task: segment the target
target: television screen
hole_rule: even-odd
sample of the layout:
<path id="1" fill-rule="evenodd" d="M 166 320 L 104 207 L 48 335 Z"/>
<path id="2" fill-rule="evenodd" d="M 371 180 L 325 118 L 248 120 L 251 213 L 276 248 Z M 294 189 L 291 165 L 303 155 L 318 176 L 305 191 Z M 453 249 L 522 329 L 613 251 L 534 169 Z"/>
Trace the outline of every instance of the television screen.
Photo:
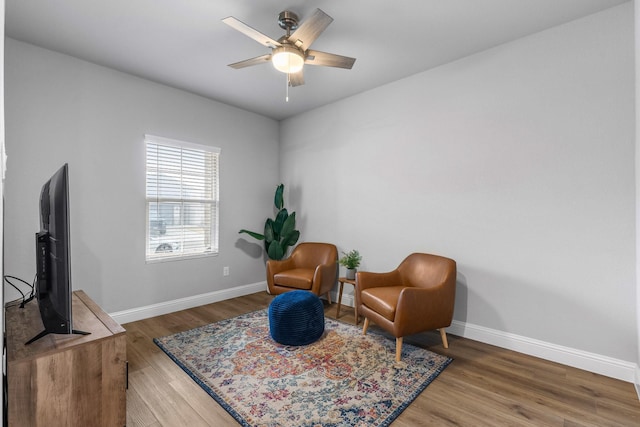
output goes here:
<path id="1" fill-rule="evenodd" d="M 72 329 L 72 296 L 70 254 L 68 164 L 64 164 L 43 186 L 40 197 L 39 209 L 40 219 L 40 231 L 36 233 L 36 296 L 44 328 L 42 332 L 27 342 L 28 344 L 50 333 L 62 334 L 83 333 Z"/>

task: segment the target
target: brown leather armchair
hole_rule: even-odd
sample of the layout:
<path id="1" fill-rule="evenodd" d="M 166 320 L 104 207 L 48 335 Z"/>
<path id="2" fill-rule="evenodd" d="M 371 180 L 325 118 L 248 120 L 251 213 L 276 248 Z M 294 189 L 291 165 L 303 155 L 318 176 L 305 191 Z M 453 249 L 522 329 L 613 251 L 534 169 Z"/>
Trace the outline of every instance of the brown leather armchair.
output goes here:
<path id="1" fill-rule="evenodd" d="M 402 348 L 403 337 L 423 331 L 439 329 L 444 347 L 448 348 L 445 327 L 450 326 L 453 315 L 456 281 L 456 264 L 454 260 L 436 255 L 416 253 L 410 255 L 393 271 L 386 273 L 358 272 L 356 276 L 356 303 L 359 313 L 365 317 L 363 334 L 366 334 L 370 320 L 396 337 L 396 361 L 400 361 Z"/>
<path id="2" fill-rule="evenodd" d="M 274 260 L 268 260 L 266 265 L 268 289 L 270 293 L 275 295 L 294 290 L 308 290 L 319 296 L 326 294 L 330 305 L 331 303 L 330 291 L 336 283 L 337 277 L 337 249 L 334 244 L 306 242 L 298 244 L 289 258 L 280 261 Z"/>

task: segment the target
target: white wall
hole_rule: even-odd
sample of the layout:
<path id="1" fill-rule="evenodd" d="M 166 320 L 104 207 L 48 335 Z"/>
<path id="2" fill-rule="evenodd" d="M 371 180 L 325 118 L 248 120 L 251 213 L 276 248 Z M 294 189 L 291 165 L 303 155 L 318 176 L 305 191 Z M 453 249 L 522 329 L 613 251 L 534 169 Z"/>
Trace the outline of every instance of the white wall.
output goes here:
<path id="1" fill-rule="evenodd" d="M 2 83 L 0 87 L 0 200 L 3 200 L 4 184 L 3 174 L 5 170 L 3 160 L 5 154 L 4 109 L 4 66 L 0 67 L 0 83 Z M 0 0 L 0 34 L 4 35 L 5 0 Z M 1 226 L 4 222 L 4 206 L 0 205 L 0 242 L 4 241 L 4 227 Z M 3 345 L 2 356 L 2 374 L 6 375 L 6 357 L 4 344 Z M 4 311 L 0 319 L 0 328 L 4 342 Z M 4 64 L 4 45 L 0 45 L 0 64 Z M 0 292 L 0 307 L 4 307 L 5 302 L 3 293 Z M 0 263 L 0 276 L 4 278 L 4 265 Z M 4 420 L 4 404 L 0 409 L 0 419 Z M 0 245 L 0 259 L 3 259 L 3 245 Z M 3 399 L 5 396 L 5 391 L 3 386 Z"/>
<path id="2" fill-rule="evenodd" d="M 278 183 L 278 124 L 273 120 L 200 97 L 8 38 L 6 42 L 6 140 L 9 159 L 5 191 L 5 272 L 30 281 L 35 273 L 34 235 L 38 227 L 38 202 L 41 185 L 65 162 L 69 162 L 70 174 L 72 281 L 73 289 L 83 289 L 109 313 L 264 281 L 264 263 L 259 246 L 246 248 L 237 233 L 240 228 L 260 228 L 265 218 L 272 213 L 272 194 Z M 145 265 L 145 178 L 143 137 L 146 133 L 221 147 L 220 190 L 221 206 L 219 256 Z M 230 276 L 222 277 L 223 266 L 230 266 Z"/>
<path id="3" fill-rule="evenodd" d="M 635 122 L 636 126 L 635 131 L 635 167 L 636 173 L 635 177 L 636 187 L 636 281 L 636 308 L 638 345 L 637 350 L 637 362 L 635 380 L 634 380 L 637 393 L 640 399 L 640 173 L 637 172 L 640 170 L 640 0 L 634 0 L 635 38 L 635 106 L 636 118 Z"/>
<path id="4" fill-rule="evenodd" d="M 299 212 L 302 239 L 335 242 L 340 250 L 359 249 L 364 258 L 360 269 L 375 271 L 391 270 L 410 252 L 421 251 L 449 256 L 458 262 L 459 278 L 455 315 L 457 322 L 634 363 L 637 359 L 635 292 L 634 86 L 633 4 L 627 4 L 530 36 L 295 117 L 281 123 L 282 179 L 300 192 L 291 207 Z"/>

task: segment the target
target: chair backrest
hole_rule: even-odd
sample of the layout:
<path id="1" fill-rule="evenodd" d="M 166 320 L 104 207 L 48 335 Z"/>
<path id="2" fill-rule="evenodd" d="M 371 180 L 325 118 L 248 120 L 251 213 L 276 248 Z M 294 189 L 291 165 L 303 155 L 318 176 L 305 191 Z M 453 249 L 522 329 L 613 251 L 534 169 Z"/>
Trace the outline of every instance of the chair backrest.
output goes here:
<path id="1" fill-rule="evenodd" d="M 329 264 L 337 261 L 337 249 L 335 245 L 327 243 L 305 242 L 297 245 L 293 251 L 291 257 L 297 267 L 308 268 L 314 268 L 318 265 L 323 264 Z"/>
<path id="2" fill-rule="evenodd" d="M 440 285 L 445 283 L 455 285 L 456 275 L 456 264 L 454 260 L 442 256 L 420 253 L 413 253 L 404 259 L 397 269 L 400 273 L 403 284 L 409 286 L 426 288 Z"/>

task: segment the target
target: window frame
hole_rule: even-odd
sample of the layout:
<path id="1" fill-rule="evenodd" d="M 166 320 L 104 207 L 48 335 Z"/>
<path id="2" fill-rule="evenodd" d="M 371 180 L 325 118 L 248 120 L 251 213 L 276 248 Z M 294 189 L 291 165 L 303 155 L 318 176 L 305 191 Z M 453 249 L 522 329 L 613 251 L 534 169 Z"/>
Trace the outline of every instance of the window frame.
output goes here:
<path id="1" fill-rule="evenodd" d="M 219 254 L 219 214 L 220 210 L 219 193 L 220 157 L 221 149 L 218 147 L 194 143 L 152 135 L 145 134 L 144 138 L 145 164 L 145 259 L 146 263 L 153 263 L 173 261 L 215 256 Z M 157 190 L 155 195 L 149 195 L 150 170 L 153 170 L 149 154 L 150 145 L 180 150 L 178 166 L 180 167 L 179 189 L 180 195 L 176 197 L 160 197 Z M 160 203 L 175 203 L 180 206 L 179 213 L 180 223 L 178 227 L 181 236 L 180 245 L 181 250 L 177 252 L 154 252 L 150 251 L 152 236 L 150 212 L 152 204 L 159 206 Z M 184 196 L 183 187 L 185 180 L 183 169 L 185 154 L 183 150 L 201 151 L 212 155 L 212 162 L 210 174 L 204 177 L 202 181 L 211 180 L 211 197 L 189 198 Z M 209 229 L 210 249 L 197 252 L 185 253 L 183 249 L 185 240 L 185 230 L 188 225 L 184 223 L 185 209 L 185 204 L 201 204 L 210 208 L 211 217 L 209 221 Z M 207 209 L 203 209 L 204 216 Z M 207 188 L 205 183 L 202 188 Z M 158 182 L 156 177 L 156 186 Z"/>

